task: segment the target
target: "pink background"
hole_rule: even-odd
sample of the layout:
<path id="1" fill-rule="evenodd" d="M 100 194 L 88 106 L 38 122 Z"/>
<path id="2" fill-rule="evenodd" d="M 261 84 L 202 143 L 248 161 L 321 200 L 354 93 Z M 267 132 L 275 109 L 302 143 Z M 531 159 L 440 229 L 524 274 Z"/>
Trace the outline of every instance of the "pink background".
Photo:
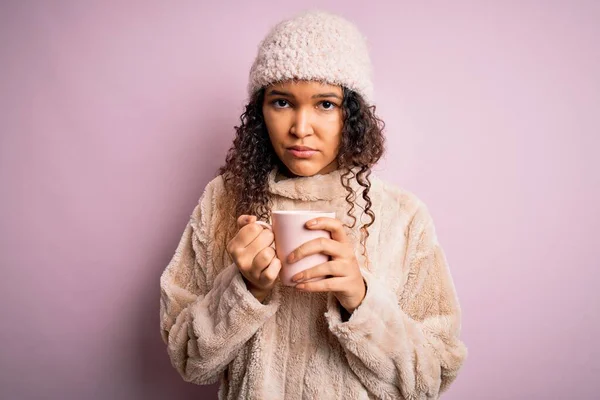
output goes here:
<path id="1" fill-rule="evenodd" d="M 379 175 L 417 193 L 429 205 L 450 264 L 464 312 L 463 335 L 471 354 L 446 399 L 597 399 L 600 347 L 598 234 L 600 193 L 598 150 L 600 143 L 600 1 L 495 1 L 361 2 L 335 1 L 275 2 L 110 1 L 11 1 L 0 4 L 0 178 L 2 183 L 0 249 L 2 276 L 0 283 L 0 399 L 183 399 L 214 398 L 217 389 L 185 384 L 171 367 L 158 331 L 159 277 L 173 253 L 187 219 L 203 189 L 223 161 L 244 103 L 247 75 L 258 43 L 272 24 L 304 8 L 315 7 L 338 12 L 355 21 L 371 42 L 378 110 L 387 124 L 388 154 L 377 170 Z"/>

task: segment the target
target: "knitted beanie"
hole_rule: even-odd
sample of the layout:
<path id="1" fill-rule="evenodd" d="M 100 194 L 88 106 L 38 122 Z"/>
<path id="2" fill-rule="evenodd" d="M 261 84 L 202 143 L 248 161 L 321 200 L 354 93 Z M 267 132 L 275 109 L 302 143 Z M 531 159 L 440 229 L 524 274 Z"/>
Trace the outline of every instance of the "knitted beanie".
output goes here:
<path id="1" fill-rule="evenodd" d="M 335 85 L 342 85 L 360 94 L 369 105 L 373 99 L 373 86 L 371 78 L 371 65 L 366 40 L 355 25 L 340 16 L 321 11 L 306 11 L 291 19 L 285 20 L 275 25 L 259 45 L 258 53 L 249 74 L 248 93 L 251 96 L 260 89 L 273 83 L 289 80 L 313 80 Z"/>

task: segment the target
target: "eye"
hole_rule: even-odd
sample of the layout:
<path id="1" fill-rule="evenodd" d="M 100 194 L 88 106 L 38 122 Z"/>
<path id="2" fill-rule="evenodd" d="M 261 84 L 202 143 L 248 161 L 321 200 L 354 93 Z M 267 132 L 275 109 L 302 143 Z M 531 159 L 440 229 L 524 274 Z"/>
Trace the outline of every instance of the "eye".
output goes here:
<path id="1" fill-rule="evenodd" d="M 276 108 L 286 108 L 286 105 L 288 105 L 288 103 L 286 100 L 282 99 L 276 99 L 278 100 L 274 100 L 272 103 L 275 107 Z"/>
<path id="2" fill-rule="evenodd" d="M 324 101 L 320 103 L 323 108 L 324 109 L 328 111 L 331 110 L 332 110 L 337 106 L 333 103 L 328 101 Z"/>

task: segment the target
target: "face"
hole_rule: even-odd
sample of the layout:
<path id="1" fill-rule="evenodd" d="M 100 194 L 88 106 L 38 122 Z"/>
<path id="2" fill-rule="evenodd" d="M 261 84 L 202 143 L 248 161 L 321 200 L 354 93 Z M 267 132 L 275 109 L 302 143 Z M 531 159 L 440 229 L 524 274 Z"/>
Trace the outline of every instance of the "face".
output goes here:
<path id="1" fill-rule="evenodd" d="M 266 88 L 263 106 L 263 113 L 269 136 L 274 149 L 277 155 L 293 176 L 310 176 L 327 173 L 337 169 L 336 157 L 340 143 L 343 123 L 342 105 L 343 93 L 341 87 L 313 81 L 290 81 L 271 85 Z"/>

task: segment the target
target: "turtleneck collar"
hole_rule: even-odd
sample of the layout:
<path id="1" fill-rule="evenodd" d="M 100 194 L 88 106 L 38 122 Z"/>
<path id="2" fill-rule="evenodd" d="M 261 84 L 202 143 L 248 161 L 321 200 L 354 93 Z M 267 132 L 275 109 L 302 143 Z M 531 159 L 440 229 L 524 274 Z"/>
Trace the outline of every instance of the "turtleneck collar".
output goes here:
<path id="1" fill-rule="evenodd" d="M 346 198 L 347 192 L 341 182 L 341 176 L 348 170 L 344 169 L 338 169 L 328 173 L 315 175 L 307 177 L 299 177 L 287 178 L 280 175 L 281 179 L 277 181 L 279 169 L 276 167 L 270 171 L 268 178 L 269 192 L 283 197 L 305 201 L 332 200 L 339 197 Z M 349 185 L 358 193 L 356 180 L 352 179 Z M 357 170 L 352 171 L 357 172 Z"/>

